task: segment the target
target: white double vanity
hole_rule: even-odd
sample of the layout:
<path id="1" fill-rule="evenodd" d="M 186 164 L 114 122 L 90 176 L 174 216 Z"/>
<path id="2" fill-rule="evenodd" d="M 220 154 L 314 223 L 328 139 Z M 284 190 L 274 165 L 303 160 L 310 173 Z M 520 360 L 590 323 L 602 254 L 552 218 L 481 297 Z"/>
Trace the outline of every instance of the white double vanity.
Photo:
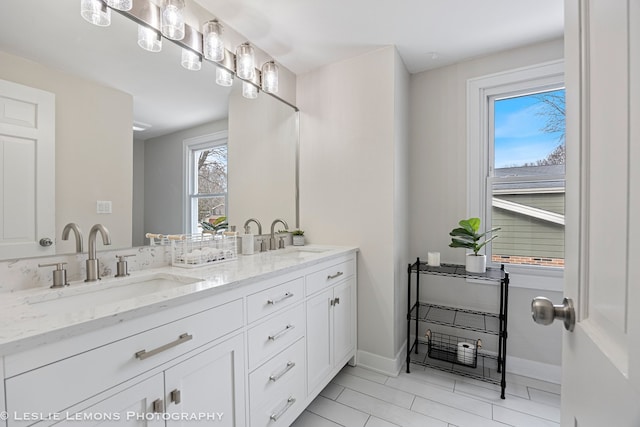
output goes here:
<path id="1" fill-rule="evenodd" d="M 5 382 L 0 390 L 0 407 L 8 427 L 32 425 L 88 426 L 101 424 L 166 426 L 183 425 L 251 426 L 289 426 L 356 352 L 356 248 L 309 246 L 261 253 L 213 266 L 194 269 L 166 267 L 134 272 L 126 278 L 106 278 L 97 283 L 77 283 L 60 290 L 44 288 L 3 294 L 0 304 L 0 374 Z"/>

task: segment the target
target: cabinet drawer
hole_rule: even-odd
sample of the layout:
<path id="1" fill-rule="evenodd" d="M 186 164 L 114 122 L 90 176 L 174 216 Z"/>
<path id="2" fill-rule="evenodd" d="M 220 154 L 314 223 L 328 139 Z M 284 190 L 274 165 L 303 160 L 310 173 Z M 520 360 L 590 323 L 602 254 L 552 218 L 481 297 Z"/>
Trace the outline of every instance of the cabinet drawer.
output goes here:
<path id="1" fill-rule="evenodd" d="M 270 394 L 268 400 L 264 403 L 255 407 L 252 404 L 250 408 L 251 427 L 262 427 L 289 426 L 304 409 L 304 405 L 306 397 L 304 382 L 304 375 L 297 375 L 291 377 L 286 383 L 277 393 Z"/>
<path id="2" fill-rule="evenodd" d="M 264 316 L 272 313 L 283 307 L 289 306 L 303 299 L 303 286 L 304 280 L 302 277 L 297 279 L 278 285 L 254 294 L 250 295 L 247 299 L 248 322 L 250 323 Z"/>
<path id="3" fill-rule="evenodd" d="M 300 339 L 294 344 L 282 352 L 274 357 L 249 375 L 250 405 L 255 408 L 260 406 L 268 400 L 270 396 L 278 395 L 282 395 L 289 386 L 289 382 L 291 378 L 305 375 L 305 349 L 304 340 Z"/>
<path id="4" fill-rule="evenodd" d="M 57 412 L 164 363 L 235 330 L 241 328 L 243 323 L 242 300 L 239 299 L 199 313 L 59 361 L 5 380 L 7 407 L 7 411 L 19 413 L 35 412 L 42 413 Z"/>
<path id="5" fill-rule="evenodd" d="M 306 294 L 310 295 L 353 275 L 355 271 L 355 262 L 351 260 L 349 261 L 343 262 L 310 274 L 306 276 Z"/>
<path id="6" fill-rule="evenodd" d="M 248 335 L 249 369 L 252 370 L 272 356 L 280 352 L 303 336 L 305 332 L 305 320 L 303 304 L 298 304 L 260 324 L 249 330 Z"/>

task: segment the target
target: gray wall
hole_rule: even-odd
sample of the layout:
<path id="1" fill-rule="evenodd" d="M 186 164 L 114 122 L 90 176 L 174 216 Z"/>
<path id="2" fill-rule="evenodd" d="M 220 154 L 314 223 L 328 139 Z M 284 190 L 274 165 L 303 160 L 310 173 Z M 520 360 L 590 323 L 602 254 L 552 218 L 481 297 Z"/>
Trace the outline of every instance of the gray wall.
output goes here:
<path id="1" fill-rule="evenodd" d="M 167 234 L 177 234 L 184 233 L 183 227 L 184 203 L 183 199 L 185 191 L 184 186 L 184 179 L 185 167 L 183 157 L 183 140 L 190 138 L 227 130 L 227 120 L 221 120 L 163 136 L 146 140 L 144 146 L 144 232 Z"/>
<path id="2" fill-rule="evenodd" d="M 426 259 L 427 251 L 439 251 L 444 262 L 464 263 L 465 250 L 448 248 L 450 240 L 448 233 L 456 225 L 458 220 L 467 216 L 467 177 L 465 165 L 467 157 L 466 125 L 466 83 L 468 79 L 539 63 L 563 58 L 563 41 L 559 39 L 483 57 L 411 76 L 410 163 L 410 229 L 410 254 Z M 557 325 L 545 328 L 534 324 L 530 317 L 530 299 L 542 293 L 558 303 L 562 298 L 562 281 L 557 279 L 532 283 L 525 278 L 513 276 L 513 286 L 510 296 L 509 353 L 513 358 L 507 369 L 516 371 L 520 366 L 538 367 L 552 377 L 558 375 L 561 361 L 561 329 Z M 433 278 L 434 289 L 429 297 L 460 306 L 490 305 L 498 296 L 495 288 L 469 283 L 450 283 L 451 279 Z"/>

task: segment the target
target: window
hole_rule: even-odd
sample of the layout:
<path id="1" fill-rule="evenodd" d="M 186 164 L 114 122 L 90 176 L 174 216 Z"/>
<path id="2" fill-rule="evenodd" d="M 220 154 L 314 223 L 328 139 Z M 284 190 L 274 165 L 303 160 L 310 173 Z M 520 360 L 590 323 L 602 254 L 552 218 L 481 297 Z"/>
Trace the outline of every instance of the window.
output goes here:
<path id="1" fill-rule="evenodd" d="M 491 227 L 501 227 L 498 239 L 494 240 L 491 248 L 492 262 L 557 267 L 564 267 L 564 241 L 565 145 L 564 140 L 565 118 L 565 89 L 558 89 L 512 96 L 491 96 L 489 100 L 490 132 L 490 163 L 488 181 L 488 190 L 490 211 L 487 217 L 491 219 Z"/>
<path id="2" fill-rule="evenodd" d="M 199 233 L 203 230 L 200 223 L 205 221 L 212 223 L 222 217 L 226 217 L 228 208 L 227 181 L 227 134 L 224 132 L 191 139 L 184 142 L 187 173 L 186 228 L 191 233 Z"/>
<path id="3" fill-rule="evenodd" d="M 565 189 L 564 92 L 562 62 L 554 62 L 470 80 L 468 84 L 469 114 L 469 216 L 480 216 L 484 228 L 501 227 L 498 238 L 487 247 L 488 260 L 494 264 L 512 264 L 511 269 L 520 267 L 539 270 L 545 267 L 563 268 L 564 264 L 564 193 Z"/>

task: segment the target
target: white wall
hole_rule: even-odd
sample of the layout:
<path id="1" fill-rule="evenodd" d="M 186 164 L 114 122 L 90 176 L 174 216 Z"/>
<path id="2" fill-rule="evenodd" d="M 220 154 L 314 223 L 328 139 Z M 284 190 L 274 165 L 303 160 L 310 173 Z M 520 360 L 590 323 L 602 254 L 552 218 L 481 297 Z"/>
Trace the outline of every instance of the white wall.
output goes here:
<path id="1" fill-rule="evenodd" d="M 263 226 L 263 233 L 268 233 L 271 222 L 277 218 L 285 220 L 292 231 L 296 226 L 295 216 L 296 178 L 296 148 L 297 137 L 296 114 L 293 108 L 261 92 L 257 99 L 247 99 L 242 96 L 241 85 L 236 84 L 231 92 L 229 100 L 228 195 L 228 216 L 230 225 L 236 225 L 239 232 L 243 233 L 242 225 L 248 218 L 257 218 Z M 252 225 L 252 232 L 257 234 L 257 229 Z M 283 229 L 282 225 L 278 224 L 276 230 Z"/>
<path id="2" fill-rule="evenodd" d="M 132 231 L 132 246 L 141 246 L 146 244 L 144 226 L 144 174 L 145 166 L 144 162 L 145 158 L 145 144 L 144 140 L 133 140 L 133 178 Z"/>
<path id="3" fill-rule="evenodd" d="M 563 58 L 563 41 L 559 39 L 522 48 L 502 52 L 411 76 L 410 159 L 410 252 L 412 257 L 425 258 L 428 251 L 439 251 L 444 262 L 464 263 L 464 250 L 448 248 L 450 240 L 448 233 L 467 214 L 466 133 L 466 87 L 467 79 L 534 64 Z M 562 292 L 542 291 L 513 287 L 510 295 L 508 352 L 509 356 L 557 366 L 561 364 L 561 329 L 556 326 L 544 328 L 533 323 L 530 317 L 530 300 L 538 294 L 544 295 L 560 303 Z M 446 279 L 432 278 L 437 287 L 430 297 L 443 302 L 464 306 L 490 303 L 485 294 L 497 296 L 495 289 L 473 284 L 451 284 Z M 518 279 L 513 279 L 511 285 L 518 286 Z M 485 290 L 479 291 L 477 286 Z"/>
<path id="4" fill-rule="evenodd" d="M 0 51 L 0 78 L 54 93 L 56 110 L 56 158 L 50 161 L 55 161 L 56 175 L 56 201 L 55 216 L 57 253 L 75 252 L 74 238 L 63 242 L 60 235 L 65 224 L 69 222 L 77 222 L 86 235 L 94 223 L 101 223 L 109 229 L 113 248 L 130 247 L 132 222 L 132 122 L 133 100 L 130 95 L 36 63 Z M 96 200 L 112 201 L 113 214 L 96 214 Z"/>
<path id="5" fill-rule="evenodd" d="M 205 124 L 181 131 L 159 137 L 146 140 L 144 148 L 144 233 L 177 234 L 184 233 L 183 226 L 184 211 L 183 207 L 185 166 L 183 162 L 183 141 L 186 139 L 227 130 L 227 119 Z"/>
<path id="6" fill-rule="evenodd" d="M 395 239 L 404 235 L 402 222 L 406 208 L 402 206 L 402 198 L 395 186 L 402 186 L 406 139 L 404 135 L 406 111 L 404 91 L 407 74 L 393 47 L 385 47 L 369 53 L 324 67 L 298 77 L 297 94 L 301 126 L 300 173 L 301 225 L 311 243 L 356 245 L 361 249 L 358 258 L 358 333 L 359 363 L 390 372 L 396 370 L 397 324 L 400 314 L 396 312 L 396 274 L 394 266 L 403 257 L 399 248 L 403 243 Z"/>

